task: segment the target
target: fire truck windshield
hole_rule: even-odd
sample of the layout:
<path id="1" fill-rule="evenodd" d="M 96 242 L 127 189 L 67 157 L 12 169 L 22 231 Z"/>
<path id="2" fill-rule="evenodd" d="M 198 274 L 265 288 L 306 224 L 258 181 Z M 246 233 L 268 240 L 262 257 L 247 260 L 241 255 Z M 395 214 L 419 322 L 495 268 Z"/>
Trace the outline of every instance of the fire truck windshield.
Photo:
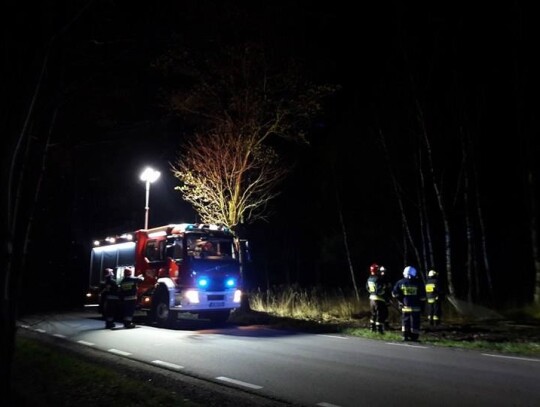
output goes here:
<path id="1" fill-rule="evenodd" d="M 187 254 L 197 259 L 202 259 L 217 260 L 228 259 L 237 257 L 234 248 L 233 240 L 221 237 L 218 237 L 194 235 L 195 236 L 188 236 L 187 241 Z"/>

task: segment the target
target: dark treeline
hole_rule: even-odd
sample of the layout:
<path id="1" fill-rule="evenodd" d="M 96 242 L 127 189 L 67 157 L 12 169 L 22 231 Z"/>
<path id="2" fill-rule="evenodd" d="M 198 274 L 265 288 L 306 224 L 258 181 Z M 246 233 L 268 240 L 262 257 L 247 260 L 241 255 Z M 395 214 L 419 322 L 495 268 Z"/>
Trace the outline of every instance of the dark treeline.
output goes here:
<path id="1" fill-rule="evenodd" d="M 341 90 L 325 101 L 325 115 L 312 124 L 309 147 L 289 147 L 281 152 L 296 163 L 272 209 L 274 213 L 269 222 L 245 226 L 245 234 L 251 239 L 254 261 L 246 277 L 250 289 L 286 284 L 351 287 L 350 266 L 360 282 L 367 278 L 368 265 L 375 261 L 385 265 L 396 280 L 406 264 L 415 264 L 423 274 L 431 267 L 440 270 L 458 297 L 492 304 L 532 302 L 537 281 L 534 260 L 535 198 L 537 194 L 535 158 L 538 154 L 538 122 L 533 113 L 536 85 L 533 34 L 529 11 L 519 1 L 474 8 L 453 4 L 423 7 L 397 2 L 353 8 L 344 4 L 317 6 L 307 1 L 268 2 L 160 1 L 146 3 L 81 1 L 47 2 L 31 8 L 15 1 L 7 11 L 11 24 L 6 25 L 6 134 L 10 137 L 4 160 L 6 179 L 15 156 L 11 178 L 10 206 L 19 195 L 12 267 L 19 283 L 32 293 L 19 304 L 25 310 L 78 303 L 86 285 L 90 241 L 97 237 L 142 228 L 144 189 L 137 176 L 144 165 L 151 164 L 166 173 L 189 126 L 175 117 L 162 104 L 163 77 L 153 67 L 153 63 L 168 52 L 184 48 L 213 53 L 225 45 L 252 42 L 264 45 L 275 60 L 297 60 L 311 82 L 339 84 Z M 196 220 L 193 211 L 173 189 L 176 181 L 167 175 L 152 187 L 151 224 Z M 55 295 L 59 280 L 66 291 Z M 350 250 L 350 265 L 345 250 L 345 236 Z M 507 284 L 509 278 L 522 284 Z"/>
<path id="2" fill-rule="evenodd" d="M 266 226 L 275 232 L 276 256 L 265 256 L 270 281 L 351 285 L 339 212 L 343 217 L 354 268 L 361 282 L 365 277 L 370 263 L 374 261 L 387 265 L 394 279 L 398 279 L 405 264 L 414 264 L 424 273 L 434 267 L 447 278 L 448 288 L 459 297 L 500 307 L 509 303 L 524 304 L 538 299 L 538 241 L 534 240 L 538 224 L 535 216 L 537 197 L 538 120 L 534 116 L 534 96 L 539 81 L 534 74 L 533 31 L 527 8 L 517 2 L 482 8 L 461 8 L 456 3 L 446 6 L 414 7 L 397 4 L 383 11 L 371 8 L 364 14 L 340 14 L 323 58 L 336 63 L 326 71 L 342 82 L 343 90 L 328 106 L 329 117 L 314 129 L 312 149 L 307 151 L 295 177 L 290 179 L 274 224 Z M 291 201 L 289 193 L 298 198 Z"/>

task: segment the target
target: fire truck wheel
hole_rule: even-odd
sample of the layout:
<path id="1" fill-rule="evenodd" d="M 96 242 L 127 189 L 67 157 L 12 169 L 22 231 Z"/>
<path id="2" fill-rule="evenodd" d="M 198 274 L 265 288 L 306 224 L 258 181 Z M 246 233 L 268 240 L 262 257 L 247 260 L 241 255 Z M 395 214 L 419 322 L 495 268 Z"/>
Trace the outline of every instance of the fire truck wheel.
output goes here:
<path id="1" fill-rule="evenodd" d="M 154 302 L 153 314 L 154 314 L 156 322 L 159 327 L 167 327 L 170 325 L 172 318 L 172 314 L 169 309 L 168 293 L 162 292 L 158 294 L 153 302 Z"/>

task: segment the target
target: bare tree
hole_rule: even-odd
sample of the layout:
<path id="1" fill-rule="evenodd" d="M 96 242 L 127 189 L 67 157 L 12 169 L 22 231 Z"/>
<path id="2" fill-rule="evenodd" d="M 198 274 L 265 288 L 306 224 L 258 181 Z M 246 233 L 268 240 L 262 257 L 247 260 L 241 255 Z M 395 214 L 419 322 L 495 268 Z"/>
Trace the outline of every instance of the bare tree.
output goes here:
<path id="1" fill-rule="evenodd" d="M 351 257 L 351 254 L 349 246 L 349 240 L 344 220 L 343 213 L 340 196 L 336 180 L 335 172 L 332 171 L 335 189 L 336 197 L 336 201 L 340 224 L 342 232 L 343 240 L 348 264 L 351 277 L 351 281 L 354 289 L 357 302 L 360 302 L 360 296 L 359 291 L 354 272 L 354 269 Z"/>
<path id="2" fill-rule="evenodd" d="M 193 124 L 197 130 L 194 136 L 185 141 L 171 169 L 181 183 L 178 188 L 185 200 L 191 203 L 203 222 L 219 222 L 233 229 L 240 223 L 250 223 L 268 216 L 268 203 L 279 193 L 277 187 L 292 166 L 286 164 L 279 149 L 279 139 L 308 145 L 306 133 L 314 117 L 322 111 L 322 98 L 335 91 L 336 87 L 313 85 L 303 79 L 294 61 L 277 64 L 270 62 L 263 47 L 251 44 L 238 47 L 224 48 L 210 57 L 199 58 L 195 55 L 186 56 L 186 52 L 172 53 L 159 59 L 156 65 L 165 75 L 175 75 L 182 78 L 185 85 L 168 94 L 169 108 L 185 118 L 197 119 Z"/>
<path id="3" fill-rule="evenodd" d="M 181 192 L 184 200 L 191 203 L 203 222 L 222 224 L 232 229 L 245 220 L 265 219 L 267 203 L 278 194 L 276 187 L 288 171 L 280 162 L 275 151 L 270 147 L 256 144 L 257 140 L 252 138 L 239 136 L 234 133 L 197 134 L 185 144 L 175 163 L 171 167 L 174 175 L 182 184 L 176 188 Z"/>

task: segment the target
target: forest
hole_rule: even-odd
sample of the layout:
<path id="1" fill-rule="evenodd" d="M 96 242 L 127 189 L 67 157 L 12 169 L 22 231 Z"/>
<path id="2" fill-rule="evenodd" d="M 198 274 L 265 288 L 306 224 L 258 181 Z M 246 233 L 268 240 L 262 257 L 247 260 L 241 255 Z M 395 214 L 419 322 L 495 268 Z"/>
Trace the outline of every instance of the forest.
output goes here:
<path id="1" fill-rule="evenodd" d="M 440 272 L 450 293 L 465 300 L 497 307 L 540 303 L 540 268 L 537 209 L 538 120 L 535 115 L 537 80 L 534 52 L 535 27 L 527 5 L 519 1 L 479 7 L 457 3 L 422 6 L 396 1 L 383 5 L 364 5 L 354 10 L 343 1 L 321 6 L 307 1 L 159 1 L 143 3 L 80 0 L 67 3 L 52 1 L 26 8 L 24 2 L 11 2 L 6 9 L 6 74 L 3 115 L 6 137 L 3 161 L 6 251 L 3 310 L 31 311 L 38 307 L 72 306 L 82 300 L 86 281 L 92 239 L 143 228 L 145 187 L 137 178 L 146 164 L 159 169 L 163 177 L 151 187 L 150 220 L 152 225 L 203 221 L 204 217 L 176 187 L 183 185 L 177 168 L 202 144 L 208 146 L 221 136 L 229 148 L 248 135 L 264 135 L 250 154 L 261 160 L 239 185 L 251 182 L 263 167 L 279 171 L 257 214 L 247 211 L 233 224 L 238 234 L 250 240 L 253 260 L 244 278 L 248 290 L 286 285 L 353 288 L 364 284 L 371 262 L 383 263 L 396 281 L 406 265 L 415 265 L 423 275 L 432 267 Z M 231 163 L 223 148 L 214 158 Z"/>

